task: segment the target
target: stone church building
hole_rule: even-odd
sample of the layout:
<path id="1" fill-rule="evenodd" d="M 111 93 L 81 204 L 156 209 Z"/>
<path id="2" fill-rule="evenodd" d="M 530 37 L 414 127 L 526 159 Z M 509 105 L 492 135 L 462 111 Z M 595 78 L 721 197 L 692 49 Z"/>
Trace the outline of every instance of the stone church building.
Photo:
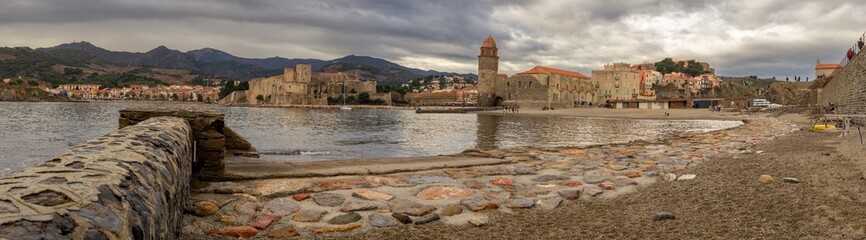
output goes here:
<path id="1" fill-rule="evenodd" d="M 590 77 L 578 72 L 538 66 L 526 71 L 518 73 L 510 77 L 498 73 L 499 56 L 495 40 L 490 35 L 483 41 L 480 51 L 478 67 L 478 106 L 501 106 L 506 105 L 532 109 L 555 108 L 564 108 L 582 104 L 587 104 L 595 99 L 594 89 Z"/>

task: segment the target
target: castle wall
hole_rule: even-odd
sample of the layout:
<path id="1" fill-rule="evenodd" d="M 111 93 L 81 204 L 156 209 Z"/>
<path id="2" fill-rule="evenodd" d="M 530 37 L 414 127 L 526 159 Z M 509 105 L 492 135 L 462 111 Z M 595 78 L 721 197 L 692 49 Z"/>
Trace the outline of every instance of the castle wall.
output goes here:
<path id="1" fill-rule="evenodd" d="M 839 70 L 825 86 L 820 91 L 819 104 L 826 105 L 832 103 L 837 106 L 837 113 L 848 114 L 861 114 L 866 113 L 866 54 L 860 52 L 851 59 L 846 66 Z"/>

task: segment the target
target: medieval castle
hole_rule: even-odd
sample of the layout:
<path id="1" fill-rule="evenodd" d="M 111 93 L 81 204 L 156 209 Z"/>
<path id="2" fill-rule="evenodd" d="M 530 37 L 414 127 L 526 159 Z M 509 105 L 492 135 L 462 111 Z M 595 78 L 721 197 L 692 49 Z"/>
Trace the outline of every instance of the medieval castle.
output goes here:
<path id="1" fill-rule="evenodd" d="M 297 64 L 295 68 L 285 68 L 282 75 L 260 78 L 249 80 L 249 90 L 233 92 L 219 101 L 223 104 L 252 104 L 277 106 L 296 105 L 328 105 L 329 100 L 341 99 L 345 97 L 349 99 L 358 99 L 361 94 L 365 93 L 369 95 L 370 99 L 376 99 L 387 105 L 391 104 L 390 94 L 376 92 L 376 81 L 362 81 L 357 74 L 339 73 L 313 73 L 311 65 L 307 64 Z"/>

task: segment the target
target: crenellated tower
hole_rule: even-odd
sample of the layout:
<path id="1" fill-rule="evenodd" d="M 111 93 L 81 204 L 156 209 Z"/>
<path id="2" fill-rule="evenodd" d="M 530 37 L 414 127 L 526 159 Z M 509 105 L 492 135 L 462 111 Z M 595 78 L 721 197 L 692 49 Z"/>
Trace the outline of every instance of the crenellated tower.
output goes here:
<path id="1" fill-rule="evenodd" d="M 498 75 L 498 62 L 499 64 L 498 49 L 495 41 L 490 35 L 484 40 L 480 49 L 480 54 L 478 57 L 478 80 L 477 82 L 479 95 L 478 98 L 478 106 L 494 106 L 496 103 L 495 89 L 496 79 Z"/>

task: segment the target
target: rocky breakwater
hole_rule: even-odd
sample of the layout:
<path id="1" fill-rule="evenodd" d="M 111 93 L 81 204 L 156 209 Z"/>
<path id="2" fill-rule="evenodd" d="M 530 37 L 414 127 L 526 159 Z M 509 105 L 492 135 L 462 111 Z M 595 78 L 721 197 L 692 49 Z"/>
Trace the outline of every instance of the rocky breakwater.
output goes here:
<path id="1" fill-rule="evenodd" d="M 188 213 L 184 221 L 183 236 L 191 238 L 208 238 L 216 236 L 255 238 L 275 238 L 293 236 L 312 238 L 320 234 L 340 234 L 335 232 L 358 231 L 378 228 L 397 227 L 407 224 L 428 224 L 434 222 L 479 226 L 490 224 L 487 213 L 493 211 L 515 212 L 526 211 L 554 211 L 575 201 L 594 201 L 601 198 L 610 198 L 636 190 L 647 184 L 667 180 L 685 181 L 702 177 L 689 174 L 693 166 L 721 156 L 752 153 L 750 146 L 793 131 L 794 127 L 786 122 L 771 118 L 757 118 L 746 122 L 743 126 L 724 130 L 634 143 L 572 148 L 527 147 L 504 149 L 483 149 L 469 150 L 459 155 L 467 157 L 508 159 L 510 163 L 501 165 L 454 168 L 377 175 L 318 178 L 271 179 L 231 182 L 211 182 L 207 186 L 192 190 Z"/>
<path id="2" fill-rule="evenodd" d="M 164 116 L 170 116 L 179 117 L 187 120 L 192 129 L 193 139 L 195 143 L 196 160 L 193 169 L 198 178 L 207 179 L 220 179 L 225 167 L 223 160 L 226 154 L 251 157 L 258 157 L 257 150 L 245 139 L 225 125 L 224 114 L 215 108 L 196 105 L 192 105 L 186 109 L 172 108 L 133 108 L 120 110 L 119 127 L 123 128 L 146 120 L 153 117 Z"/>
<path id="3" fill-rule="evenodd" d="M 187 201 L 193 156 L 192 133 L 190 126 L 184 119 L 173 117 L 154 117 L 71 148 L 65 154 L 41 164 L 0 178 L 0 238 L 9 239 L 178 239 L 183 207 Z"/>

